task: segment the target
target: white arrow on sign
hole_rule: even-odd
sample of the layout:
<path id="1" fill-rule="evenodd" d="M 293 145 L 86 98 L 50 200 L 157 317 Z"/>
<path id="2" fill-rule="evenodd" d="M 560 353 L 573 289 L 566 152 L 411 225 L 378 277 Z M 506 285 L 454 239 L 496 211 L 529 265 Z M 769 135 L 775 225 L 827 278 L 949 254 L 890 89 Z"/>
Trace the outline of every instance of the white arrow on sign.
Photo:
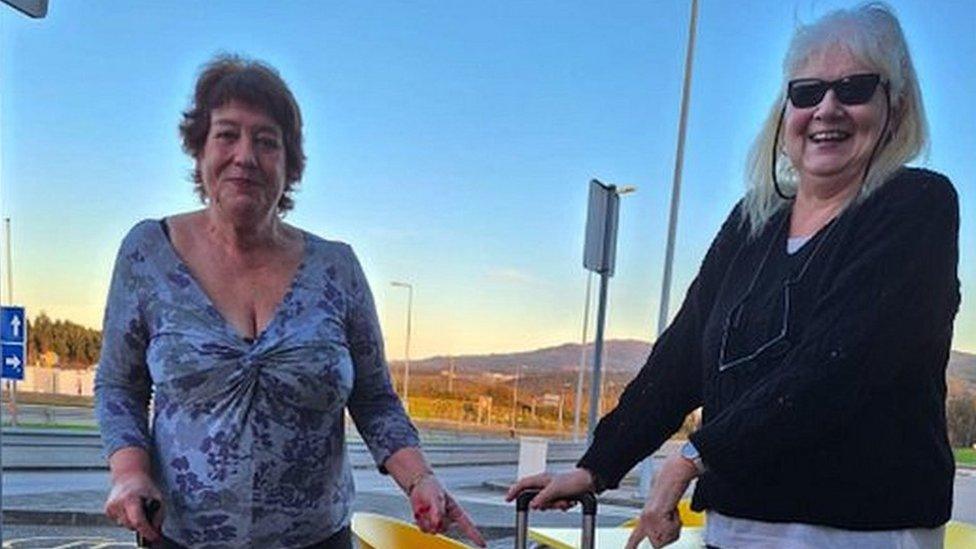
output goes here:
<path id="1" fill-rule="evenodd" d="M 20 360 L 17 356 L 12 356 L 5 359 L 5 364 L 15 369 L 19 369 L 22 364 Z"/>
<path id="2" fill-rule="evenodd" d="M 12 331 L 14 338 L 19 337 L 19 329 L 21 325 L 21 321 L 20 321 L 18 316 L 14 315 L 9 323 L 11 323 Z"/>

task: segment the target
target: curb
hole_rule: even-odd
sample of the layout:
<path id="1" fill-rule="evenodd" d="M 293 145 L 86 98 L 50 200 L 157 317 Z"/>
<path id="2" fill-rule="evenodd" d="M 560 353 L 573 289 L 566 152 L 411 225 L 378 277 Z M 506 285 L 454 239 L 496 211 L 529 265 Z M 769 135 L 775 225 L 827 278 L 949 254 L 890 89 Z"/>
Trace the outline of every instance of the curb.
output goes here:
<path id="1" fill-rule="evenodd" d="M 4 508 L 2 514 L 4 524 L 23 524 L 53 526 L 87 526 L 91 527 L 98 526 L 117 526 L 102 513 L 93 513 L 85 511 L 57 511 Z"/>
<path id="2" fill-rule="evenodd" d="M 109 471 L 108 465 L 72 465 L 5 465 L 1 468 L 3 472 L 81 472 L 104 471 Z"/>
<path id="3" fill-rule="evenodd" d="M 5 424 L 2 428 L 2 436 L 32 436 L 36 435 L 47 436 L 52 436 L 68 438 L 79 438 L 92 439 L 100 441 L 100 431 L 95 427 L 89 430 L 73 429 L 68 429 L 53 427 L 49 428 L 29 427 L 14 427 Z"/>
<path id="4" fill-rule="evenodd" d="M 65 472 L 80 471 L 84 472 L 103 471 L 109 471 L 108 464 L 94 465 L 96 464 L 80 465 L 65 464 L 67 465 L 3 465 L 2 472 Z M 430 463 L 433 468 L 445 468 L 479 466 L 510 465 L 516 465 L 517 461 L 509 459 L 499 460 L 465 461 Z M 351 469 L 376 469 L 375 464 L 371 463 L 351 464 Z M 575 463 L 577 459 L 561 459 L 549 460 L 550 463 Z"/>

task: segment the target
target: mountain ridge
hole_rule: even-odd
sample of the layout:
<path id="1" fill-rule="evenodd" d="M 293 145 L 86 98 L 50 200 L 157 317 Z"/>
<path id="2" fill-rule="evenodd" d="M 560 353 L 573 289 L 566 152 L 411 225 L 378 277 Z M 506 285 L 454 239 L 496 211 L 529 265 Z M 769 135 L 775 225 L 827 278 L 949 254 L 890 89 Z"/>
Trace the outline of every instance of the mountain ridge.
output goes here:
<path id="1" fill-rule="evenodd" d="M 524 372 L 557 372 L 574 371 L 579 367 L 581 348 L 580 343 L 564 343 L 558 345 L 527 351 L 465 355 L 440 355 L 411 361 L 411 370 L 418 372 L 431 372 L 449 369 L 452 359 L 456 373 L 490 373 L 511 374 L 516 365 L 521 365 Z M 605 341 L 603 367 L 605 371 L 636 372 L 644 364 L 651 349 L 651 342 L 633 339 L 614 339 Z M 953 350 L 950 354 L 948 375 L 976 385 L 976 354 Z M 590 343 L 586 345 L 587 365 L 592 366 L 594 344 Z M 400 367 L 404 361 L 390 361 Z"/>

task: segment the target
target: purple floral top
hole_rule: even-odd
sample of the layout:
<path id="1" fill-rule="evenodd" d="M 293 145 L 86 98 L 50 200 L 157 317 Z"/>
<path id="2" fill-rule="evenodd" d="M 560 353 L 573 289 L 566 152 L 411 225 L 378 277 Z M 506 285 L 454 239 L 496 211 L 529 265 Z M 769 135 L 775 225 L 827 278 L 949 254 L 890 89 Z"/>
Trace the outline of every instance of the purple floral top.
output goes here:
<path id="1" fill-rule="evenodd" d="M 401 447 L 420 445 L 417 434 L 392 389 L 373 300 L 361 268 L 350 247 L 305 233 L 305 255 L 291 285 L 266 329 L 253 341 L 241 337 L 221 316 L 174 251 L 158 220 L 138 223 L 124 239 L 115 265 L 105 313 L 101 358 L 95 377 L 96 410 L 107 455 L 123 447 L 139 446 L 150 451 L 166 508 L 164 535 L 182 544 L 197 547 L 301 547 L 321 541 L 349 523 L 354 487 L 344 439 L 344 407 L 348 409 L 382 472 L 385 459 Z M 151 432 L 147 423 L 150 394 L 155 394 Z"/>

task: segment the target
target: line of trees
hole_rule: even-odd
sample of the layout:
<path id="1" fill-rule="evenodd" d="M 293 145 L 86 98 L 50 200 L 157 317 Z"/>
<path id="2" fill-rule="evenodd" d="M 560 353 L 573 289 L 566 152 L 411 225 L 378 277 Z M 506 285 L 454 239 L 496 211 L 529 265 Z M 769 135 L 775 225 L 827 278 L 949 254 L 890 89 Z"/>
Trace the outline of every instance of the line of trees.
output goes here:
<path id="1" fill-rule="evenodd" d="M 950 443 L 957 447 L 968 447 L 976 445 L 976 395 L 950 396 L 947 402 L 947 417 L 949 428 Z"/>
<path id="2" fill-rule="evenodd" d="M 970 447 L 976 444 L 976 385 L 967 383 L 960 380 L 950 380 L 948 387 L 948 396 L 946 406 L 946 411 L 950 442 L 955 447 Z"/>
<path id="3" fill-rule="evenodd" d="M 66 320 L 52 320 L 42 311 L 33 321 L 28 320 L 27 343 L 28 361 L 33 364 L 66 368 L 87 368 L 98 361 L 101 344 L 101 332 Z"/>

